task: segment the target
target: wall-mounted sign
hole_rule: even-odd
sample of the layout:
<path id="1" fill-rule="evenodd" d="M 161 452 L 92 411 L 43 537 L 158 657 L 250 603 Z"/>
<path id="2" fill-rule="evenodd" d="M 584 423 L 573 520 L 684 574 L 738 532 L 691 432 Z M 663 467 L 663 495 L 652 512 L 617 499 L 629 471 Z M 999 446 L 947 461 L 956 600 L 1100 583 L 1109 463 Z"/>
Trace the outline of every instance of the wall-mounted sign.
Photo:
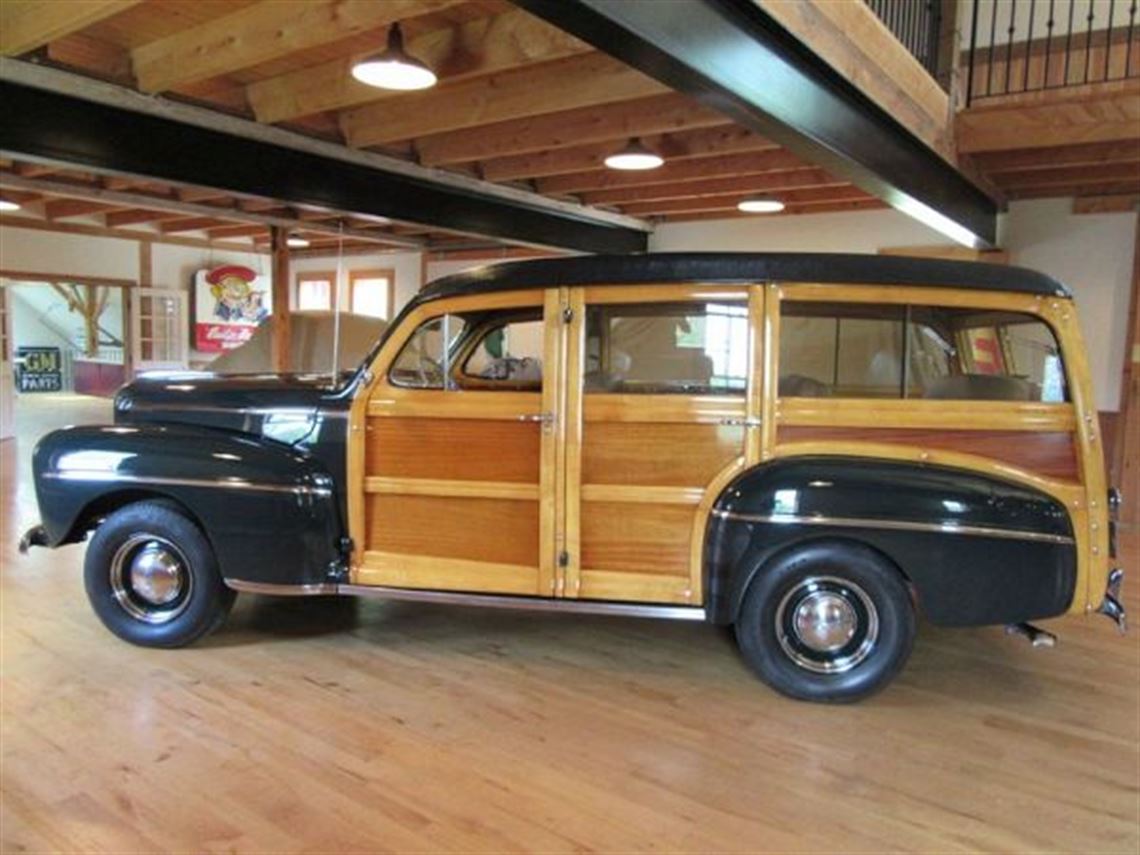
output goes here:
<path id="1" fill-rule="evenodd" d="M 200 270 L 195 275 L 195 327 L 194 346 L 198 351 L 215 352 L 239 347 L 251 338 L 255 329 L 272 311 L 270 280 L 251 269 L 240 265 L 225 265 L 209 270 Z"/>
<path id="2" fill-rule="evenodd" d="M 62 390 L 62 361 L 60 347 L 50 347 L 22 346 L 17 348 L 15 357 L 17 386 L 18 391 L 22 393 L 41 392 L 57 392 Z"/>

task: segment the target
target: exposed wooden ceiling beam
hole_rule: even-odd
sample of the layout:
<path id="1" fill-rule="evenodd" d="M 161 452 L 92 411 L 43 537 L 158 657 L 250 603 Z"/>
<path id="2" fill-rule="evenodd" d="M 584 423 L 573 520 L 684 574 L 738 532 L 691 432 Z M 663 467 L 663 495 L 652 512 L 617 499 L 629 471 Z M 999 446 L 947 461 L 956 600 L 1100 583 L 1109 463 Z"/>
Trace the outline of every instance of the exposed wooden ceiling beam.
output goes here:
<path id="1" fill-rule="evenodd" d="M 78 199 L 86 199 L 116 206 L 136 206 L 151 211 L 167 211 L 175 215 L 164 219 L 184 218 L 193 215 L 215 219 L 223 217 L 234 222 L 246 222 L 285 228 L 303 227 L 309 230 L 368 240 L 379 240 L 374 232 L 312 222 L 304 223 L 294 217 L 286 217 L 243 211 L 237 208 L 222 208 L 205 204 L 184 202 L 176 199 L 162 199 L 135 193 L 106 190 L 100 187 L 76 186 L 54 181 L 25 179 L 14 175 L 0 174 L 0 188 L 7 187 Z M 383 241 L 388 244 L 400 244 L 410 248 L 419 248 L 424 242 L 416 238 L 403 238 L 385 234 Z M 108 214 L 108 225 L 122 224 L 117 214 Z M 122 214 L 135 214 L 131 211 Z"/>
<path id="2" fill-rule="evenodd" d="M 637 187 L 629 187 L 589 192 L 581 195 L 586 204 L 626 205 L 632 203 L 656 200 L 678 199 L 720 195 L 728 193 L 758 193 L 818 187 L 838 187 L 849 186 L 849 182 L 834 178 L 825 171 L 814 167 L 806 167 L 802 169 L 747 175 L 733 175 L 721 178 L 684 182 L 673 182 Z"/>
<path id="3" fill-rule="evenodd" d="M 45 216 L 50 220 L 55 220 L 116 210 L 115 206 L 109 206 L 104 203 L 78 199 L 52 199 L 45 202 L 44 209 Z"/>
<path id="4" fill-rule="evenodd" d="M 228 222 L 224 219 L 205 217 L 188 217 L 164 221 L 159 224 L 159 229 L 163 234 L 190 231 L 203 231 L 209 228 L 223 226 Z"/>
<path id="5" fill-rule="evenodd" d="M 1140 161 L 1124 163 L 1076 166 L 1064 166 L 1054 169 L 1040 169 L 1031 171 L 1001 172 L 990 172 L 992 179 L 1002 187 L 1008 190 L 1031 187 L 1041 187 L 1057 185 L 1078 185 L 1083 182 L 1100 183 L 1107 181 L 1128 181 L 1140 183 Z"/>
<path id="6" fill-rule="evenodd" d="M 427 64 L 449 85 L 468 78 L 591 51 L 588 45 L 520 10 L 510 10 L 500 15 L 470 21 L 458 26 L 437 29 L 406 39 L 406 48 L 409 53 Z M 386 93 L 358 82 L 350 74 L 356 56 L 347 56 L 252 83 L 246 87 L 247 99 L 259 121 L 271 123 L 287 121 L 316 113 L 347 108 L 389 97 L 404 98 L 402 93 Z"/>
<path id="7" fill-rule="evenodd" d="M 666 92 L 666 87 L 605 54 L 592 53 L 464 81 L 426 92 L 381 101 L 340 113 L 341 128 L 349 145 L 357 148 L 371 146 L 540 114 L 637 99 Z"/>
<path id="8" fill-rule="evenodd" d="M 1016 187 L 1008 189 L 1007 193 L 1010 199 L 1051 198 L 1060 198 L 1082 196 L 1114 195 L 1140 192 L 1140 181 L 1107 181 L 1105 182 L 1082 182 L 1065 185 L 1061 184 L 1053 185 Z"/>
<path id="9" fill-rule="evenodd" d="M 111 212 L 105 216 L 105 222 L 108 227 L 115 227 L 178 219 L 185 216 L 184 212 L 170 210 L 162 211 L 153 210 L 145 208 Z"/>
<path id="10" fill-rule="evenodd" d="M 257 65 L 287 54 L 373 30 L 403 19 L 425 14 L 454 4 L 458 0 L 322 0 L 284 5 L 274 0 L 261 0 L 255 4 L 137 47 L 131 52 L 133 67 L 140 90 L 152 93 L 171 89 Z"/>
<path id="11" fill-rule="evenodd" d="M 977 168 L 986 173 L 990 173 L 1052 169 L 1065 166 L 1080 166 L 1127 162 L 1140 162 L 1140 130 L 1136 139 L 1122 142 L 1098 143 L 980 153 L 972 156 Z"/>
<path id="12" fill-rule="evenodd" d="M 254 224 L 237 224 L 208 228 L 207 233 L 211 239 L 238 237 L 263 236 L 268 240 L 268 227 Z"/>
<path id="13" fill-rule="evenodd" d="M 722 156 L 705 157 L 668 163 L 658 169 L 635 172 L 627 172 L 605 169 L 553 177 L 539 180 L 537 186 L 540 192 L 558 195 L 690 181 L 804 168 L 808 165 L 791 153 L 778 147 L 765 150 Z"/>
<path id="14" fill-rule="evenodd" d="M 49 232 L 112 238 L 150 243 L 156 243 L 203 248 L 224 249 L 238 251 L 260 251 L 251 244 L 209 240 L 176 236 L 163 236 L 158 233 L 116 228 L 109 228 L 86 224 L 45 221 L 29 217 L 0 214 L 0 226 Z"/>
<path id="15" fill-rule="evenodd" d="M 683 95 L 669 93 L 639 100 L 584 108 L 480 126 L 476 134 L 466 130 L 422 137 L 414 143 L 420 163 L 429 167 L 497 158 L 572 146 L 673 132 L 696 128 L 731 124 L 725 117 Z"/>
<path id="16" fill-rule="evenodd" d="M 782 212 L 762 215 L 740 212 L 734 208 L 721 210 L 673 214 L 658 219 L 668 222 L 691 222 L 705 220 L 744 219 L 764 219 L 775 217 L 885 209 L 887 205 L 879 199 L 871 198 L 862 200 L 840 201 L 828 201 L 789 205 Z"/>
<path id="17" fill-rule="evenodd" d="M 499 158 L 481 163 L 480 171 L 485 180 L 500 181 L 548 177 L 603 169 L 604 158 L 626 144 L 624 139 L 606 143 Z M 775 150 L 775 145 L 760 135 L 737 126 L 720 126 L 645 138 L 643 143 L 670 161 L 712 155 L 725 155 L 736 152 L 764 150 Z"/>
<path id="18" fill-rule="evenodd" d="M 751 195 L 746 192 L 736 192 L 724 195 L 644 202 L 635 203 L 623 206 L 624 211 L 642 216 L 652 216 L 672 213 L 723 210 L 736 210 L 738 203 Z M 850 184 L 845 187 L 827 187 L 791 190 L 774 194 L 788 206 L 815 203 L 827 203 L 845 201 L 858 201 L 874 198 Z"/>
<path id="19" fill-rule="evenodd" d="M 61 0 L 4 0 L 0 5 L 0 54 L 11 56 L 22 54 L 87 27 L 137 4 L 141 0 L 72 0 L 68 3 Z"/>
<path id="20" fill-rule="evenodd" d="M 1140 210 L 1140 193 L 1103 195 L 1074 198 L 1072 210 L 1074 214 L 1088 214 L 1128 212 Z"/>

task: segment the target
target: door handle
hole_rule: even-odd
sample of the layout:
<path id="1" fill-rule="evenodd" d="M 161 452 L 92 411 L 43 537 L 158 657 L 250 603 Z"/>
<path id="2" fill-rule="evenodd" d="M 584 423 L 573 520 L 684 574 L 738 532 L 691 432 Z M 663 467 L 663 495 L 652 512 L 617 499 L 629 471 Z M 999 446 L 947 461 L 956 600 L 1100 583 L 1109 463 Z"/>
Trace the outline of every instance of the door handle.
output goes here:
<path id="1" fill-rule="evenodd" d="M 550 430 L 554 423 L 555 417 L 554 413 L 548 412 L 543 413 L 523 414 L 518 416 L 519 421 L 541 424 L 544 431 Z"/>
<path id="2" fill-rule="evenodd" d="M 762 422 L 760 419 L 752 418 L 725 417 L 720 419 L 719 424 L 723 426 L 742 426 L 746 428 L 757 428 L 761 426 Z"/>

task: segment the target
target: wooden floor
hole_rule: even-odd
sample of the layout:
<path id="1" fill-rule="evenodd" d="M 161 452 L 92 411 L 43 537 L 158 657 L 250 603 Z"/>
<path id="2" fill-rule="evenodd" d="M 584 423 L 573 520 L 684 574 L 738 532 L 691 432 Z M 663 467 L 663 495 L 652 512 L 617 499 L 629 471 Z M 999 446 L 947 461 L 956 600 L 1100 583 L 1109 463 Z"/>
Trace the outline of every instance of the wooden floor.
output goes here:
<path id="1" fill-rule="evenodd" d="M 996 628 L 951 631 L 924 626 L 908 669 L 888 691 L 856 707 L 820 707 L 784 700 L 750 677 L 725 630 L 684 623 L 535 615 L 405 604 L 277 601 L 243 595 L 224 630 L 193 649 L 168 652 L 129 647 L 103 630 L 86 604 L 80 573 L 83 546 L 17 556 L 16 535 L 36 517 L 25 465 L 34 433 L 53 422 L 100 415 L 105 408 L 68 402 L 21 413 L 24 438 L 2 443 L 2 798 L 2 851 L 505 851 L 520 850 L 811 851 L 960 850 L 1136 852 L 1140 849 L 1140 631 L 1122 638 L 1104 617 L 1048 621 L 1061 640 L 1056 651 L 1034 650 Z M 1128 538 L 1128 606 L 1140 619 L 1138 538 Z"/>

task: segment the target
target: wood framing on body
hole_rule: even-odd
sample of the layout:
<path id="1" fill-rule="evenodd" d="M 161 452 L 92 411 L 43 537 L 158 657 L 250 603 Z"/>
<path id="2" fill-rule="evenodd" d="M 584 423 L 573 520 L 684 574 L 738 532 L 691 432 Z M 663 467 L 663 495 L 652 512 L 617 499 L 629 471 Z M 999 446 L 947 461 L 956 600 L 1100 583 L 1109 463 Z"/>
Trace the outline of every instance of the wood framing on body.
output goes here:
<path id="1" fill-rule="evenodd" d="M 1108 570 L 1108 518 L 1101 443 L 1075 307 L 1069 300 L 1023 294 L 931 288 L 784 284 L 695 284 L 687 285 L 610 285 L 526 290 L 445 298 L 417 306 L 380 350 L 353 405 L 350 422 L 348 505 L 354 552 L 350 576 L 355 583 L 690 605 L 703 604 L 704 535 L 710 512 L 721 491 L 745 469 L 773 459 L 815 455 L 866 457 L 951 466 L 1031 486 L 1065 503 L 1072 519 L 1077 552 L 1077 580 L 1071 611 L 1085 612 L 1098 604 Z M 777 397 L 781 304 L 789 300 L 932 306 L 1018 312 L 1038 317 L 1053 329 L 1067 359 L 1069 402 L 1061 403 L 911 399 L 883 400 Z M 708 396 L 583 393 L 586 306 L 711 300 L 734 301 L 748 308 L 749 370 L 745 394 Z M 388 368 L 413 331 L 431 316 L 497 308 L 542 308 L 544 323 L 544 384 L 541 392 L 449 391 L 398 388 L 388 381 Z M 549 412 L 549 424 L 519 418 Z"/>

